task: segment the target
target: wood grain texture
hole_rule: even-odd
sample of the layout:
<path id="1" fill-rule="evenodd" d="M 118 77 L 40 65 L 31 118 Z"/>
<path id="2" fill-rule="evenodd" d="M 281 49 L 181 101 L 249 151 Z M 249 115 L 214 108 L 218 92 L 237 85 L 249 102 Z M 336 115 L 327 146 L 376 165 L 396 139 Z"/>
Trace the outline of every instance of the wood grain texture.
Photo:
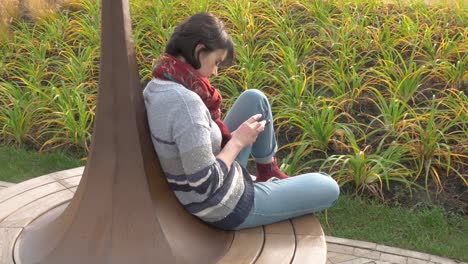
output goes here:
<path id="1" fill-rule="evenodd" d="M 256 260 L 262 250 L 264 242 L 264 232 L 262 227 L 255 227 L 257 228 L 243 229 L 245 230 L 236 231 L 234 235 L 234 239 L 228 251 L 217 263 L 220 264 L 253 264 Z"/>
<path id="2" fill-rule="evenodd" d="M 19 184 L 16 184 L 0 191 L 0 204 L 5 201 L 23 193 L 27 191 L 38 187 L 42 185 L 44 185 L 55 182 L 56 181 L 52 178 L 48 176 L 42 176 L 26 181 L 25 181 Z"/>
<path id="3" fill-rule="evenodd" d="M 0 228 L 0 263 L 3 264 L 14 264 L 13 255 L 13 247 L 16 240 L 18 236 L 22 230 L 22 228 Z"/>
<path id="4" fill-rule="evenodd" d="M 308 263 L 315 264 L 326 264 L 326 244 L 324 236 L 312 236 L 296 235 L 296 249 L 293 261 L 291 262 L 294 264 L 304 264 Z"/>
<path id="5" fill-rule="evenodd" d="M 320 236 L 324 236 L 324 234 L 322 228 L 318 219 L 313 215 L 305 215 L 291 220 L 293 224 L 295 233 L 297 235 L 305 235 Z"/>
<path id="6" fill-rule="evenodd" d="M 17 210 L 41 198 L 49 195 L 52 193 L 61 191 L 65 189 L 64 186 L 56 182 L 52 182 L 50 183 L 33 188 L 29 188 L 28 190 L 24 192 L 20 195 L 13 196 L 13 197 L 5 201 L 0 203 L 1 210 L 0 211 L 0 221 L 1 223 L 4 219 Z M 11 188 L 16 187 L 15 185 Z"/>
<path id="7" fill-rule="evenodd" d="M 63 190 L 58 192 L 54 192 L 48 195 L 38 199 L 20 208 L 12 213 L 1 222 L 0 223 L 0 227 L 17 227 L 21 228 L 26 226 L 38 217 L 51 209 L 64 203 L 69 201 L 73 197 L 73 193 L 69 190 Z"/>
<path id="8" fill-rule="evenodd" d="M 296 243 L 293 227 L 291 221 L 288 220 L 276 223 L 270 225 L 264 226 L 265 234 L 265 241 L 262 252 L 259 257 L 255 263 L 260 264 L 268 264 L 272 263 L 283 264 L 289 264 L 291 261 L 294 255 Z"/>
<path id="9" fill-rule="evenodd" d="M 326 264 L 326 253 L 327 255 L 325 237 L 319 221 L 314 215 L 308 215 L 300 217 L 291 220 L 294 229 L 296 240 L 296 248 L 294 256 L 292 263 L 295 264 L 314 263 L 315 264 Z"/>
<path id="10" fill-rule="evenodd" d="M 58 180 L 58 182 L 65 186 L 67 188 L 73 188 L 78 186 L 82 177 L 81 175 L 77 175 L 79 176 L 74 176 L 67 178 Z"/>

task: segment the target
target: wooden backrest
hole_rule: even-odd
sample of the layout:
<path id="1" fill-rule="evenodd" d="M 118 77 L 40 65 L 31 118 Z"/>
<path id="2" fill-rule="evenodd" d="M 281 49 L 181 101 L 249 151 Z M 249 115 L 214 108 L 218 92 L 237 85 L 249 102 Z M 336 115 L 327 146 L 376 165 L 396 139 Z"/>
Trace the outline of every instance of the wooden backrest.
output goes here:
<path id="1" fill-rule="evenodd" d="M 128 0 L 102 0 L 101 65 L 96 117 L 90 155 L 80 184 L 74 197 L 65 211 L 59 215 L 46 214 L 25 228 L 19 239 L 18 256 L 23 263 L 114 263 L 208 263 L 213 262 L 221 257 L 228 248 L 232 240 L 232 233 L 211 228 L 186 212 L 178 202 L 166 182 L 151 142 L 140 85 L 132 36 Z"/>

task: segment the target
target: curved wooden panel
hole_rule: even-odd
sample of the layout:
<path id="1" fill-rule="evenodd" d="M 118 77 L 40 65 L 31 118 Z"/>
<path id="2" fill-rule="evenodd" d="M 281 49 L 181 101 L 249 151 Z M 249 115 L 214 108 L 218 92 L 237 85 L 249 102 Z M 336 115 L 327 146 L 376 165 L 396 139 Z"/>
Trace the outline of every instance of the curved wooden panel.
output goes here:
<path id="1" fill-rule="evenodd" d="M 38 177 L 22 182 L 19 184 L 15 184 L 11 186 L 6 189 L 2 189 L 0 193 L 0 203 L 1 203 L 15 196 L 20 195 L 25 192 L 32 189 L 51 183 L 57 180 L 65 179 L 76 176 L 81 176 L 85 167 L 78 167 L 76 168 L 60 171 L 55 172 Z"/>
<path id="2" fill-rule="evenodd" d="M 281 222 L 275 223 L 270 225 L 264 226 L 265 234 L 265 241 L 262 252 L 259 257 L 255 263 L 258 264 L 269 264 L 273 263 L 278 264 L 290 264 L 294 255 L 296 244 L 294 232 L 292 224 L 289 220 Z"/>
<path id="3" fill-rule="evenodd" d="M 264 243 L 264 231 L 262 227 L 255 227 L 257 228 L 243 229 L 245 230 L 236 231 L 234 235 L 234 239 L 229 249 L 226 253 L 216 264 L 250 264 L 254 263 L 262 250 Z"/>
<path id="4" fill-rule="evenodd" d="M 303 264 L 307 263 L 318 264 L 326 264 L 326 243 L 324 234 L 320 224 L 318 220 L 315 216 L 311 215 L 307 215 L 302 217 L 296 218 L 291 220 L 294 228 L 296 239 L 296 249 L 292 263 L 295 264 Z"/>
<path id="5" fill-rule="evenodd" d="M 304 264 L 308 263 L 313 264 L 326 264 L 326 247 L 325 238 L 322 236 L 309 236 L 297 235 L 296 238 L 296 250 L 292 264 Z"/>
<path id="6" fill-rule="evenodd" d="M 68 189 L 77 187 L 79 184 L 82 177 L 81 175 L 77 175 L 79 176 L 75 176 L 58 180 L 58 182 Z"/>
<path id="7" fill-rule="evenodd" d="M 22 207 L 15 211 L 6 218 L 0 223 L 0 227 L 17 227 L 21 228 L 26 226 L 38 217 L 51 209 L 69 201 L 73 197 L 73 193 L 69 190 L 63 190 L 58 192 L 54 192 L 48 195 L 34 201 Z"/>
<path id="8" fill-rule="evenodd" d="M 1 203 L 0 222 L 1 222 L 11 214 L 20 208 L 29 204 L 52 193 L 61 191 L 66 189 L 64 186 L 54 181 L 50 183 L 33 188 L 31 188 L 20 195 L 13 196 L 13 197 Z"/>
<path id="9" fill-rule="evenodd" d="M 0 204 L 12 198 L 37 187 L 55 182 L 56 181 L 52 178 L 48 176 L 42 176 L 11 186 L 7 189 L 3 189 L 0 193 Z"/>
<path id="10" fill-rule="evenodd" d="M 14 264 L 13 253 L 13 247 L 16 240 L 22 230 L 22 228 L 0 228 L 0 263 L 3 264 Z"/>
<path id="11" fill-rule="evenodd" d="M 296 235 L 303 235 L 320 236 L 324 236 L 324 233 L 318 218 L 311 214 L 292 219 L 291 220 L 294 227 L 294 231 Z"/>

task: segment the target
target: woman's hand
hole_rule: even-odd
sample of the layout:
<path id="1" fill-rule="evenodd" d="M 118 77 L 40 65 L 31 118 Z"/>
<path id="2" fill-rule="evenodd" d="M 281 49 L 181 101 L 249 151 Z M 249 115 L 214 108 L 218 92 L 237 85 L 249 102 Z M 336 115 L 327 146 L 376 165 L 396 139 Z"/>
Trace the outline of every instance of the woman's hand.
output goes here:
<path id="1" fill-rule="evenodd" d="M 248 146 L 252 144 L 256 141 L 258 134 L 264 130 L 266 122 L 265 120 L 257 121 L 263 116 L 260 114 L 256 114 L 247 120 L 239 126 L 236 130 L 232 132 L 232 136 L 231 140 L 233 140 L 243 148 Z"/>
<path id="2" fill-rule="evenodd" d="M 229 169 L 232 164 L 242 149 L 252 144 L 256 141 L 258 134 L 264 130 L 266 121 L 265 120 L 258 122 L 262 115 L 260 114 L 256 114 L 247 120 L 239 126 L 236 130 L 232 132 L 232 138 L 228 141 L 224 147 L 216 157 L 224 162 Z"/>

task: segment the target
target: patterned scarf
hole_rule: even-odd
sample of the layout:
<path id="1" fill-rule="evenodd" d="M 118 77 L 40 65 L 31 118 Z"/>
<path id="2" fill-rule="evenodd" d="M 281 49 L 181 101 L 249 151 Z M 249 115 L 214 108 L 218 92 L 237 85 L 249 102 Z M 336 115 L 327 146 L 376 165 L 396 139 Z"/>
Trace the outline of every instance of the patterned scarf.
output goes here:
<path id="1" fill-rule="evenodd" d="M 220 129 L 222 134 L 222 142 L 221 146 L 223 147 L 231 137 L 231 133 L 221 119 L 221 111 L 220 107 L 222 102 L 222 98 L 218 90 L 210 84 L 209 79 L 201 75 L 201 74 L 190 65 L 166 53 L 161 58 L 152 73 L 155 78 L 177 82 L 192 91 L 198 94 L 210 112 L 212 118 L 216 123 Z"/>

